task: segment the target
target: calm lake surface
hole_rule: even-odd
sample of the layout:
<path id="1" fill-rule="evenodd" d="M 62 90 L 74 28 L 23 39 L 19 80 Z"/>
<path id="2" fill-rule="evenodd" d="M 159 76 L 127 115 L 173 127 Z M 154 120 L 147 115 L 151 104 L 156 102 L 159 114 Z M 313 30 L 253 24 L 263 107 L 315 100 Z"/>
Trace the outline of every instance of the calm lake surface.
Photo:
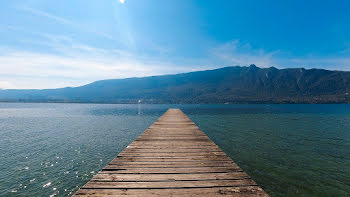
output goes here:
<path id="1" fill-rule="evenodd" d="M 0 196 L 48 196 L 52 195 L 63 196 L 71 195 L 86 182 L 147 128 L 161 115 L 169 108 L 180 108 L 215 142 L 243 169 L 272 196 L 350 196 L 350 105 L 142 105 L 76 104 L 41 104 L 19 103 L 0 103 Z"/>

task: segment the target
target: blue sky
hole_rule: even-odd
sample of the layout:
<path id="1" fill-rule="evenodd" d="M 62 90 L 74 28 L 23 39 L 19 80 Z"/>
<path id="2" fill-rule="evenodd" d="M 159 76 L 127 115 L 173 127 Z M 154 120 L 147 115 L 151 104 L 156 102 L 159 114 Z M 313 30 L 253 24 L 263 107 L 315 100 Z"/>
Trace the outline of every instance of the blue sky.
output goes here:
<path id="1" fill-rule="evenodd" d="M 314 1 L 310 0 L 276 1 L 269 0 L 263 1 L 242 0 L 240 1 L 186 0 L 61 0 L 3 0 L 0 9 L 0 88 L 52 88 L 82 85 L 96 80 L 116 78 L 135 77 L 177 73 L 217 68 L 227 66 L 256 64 L 261 67 L 274 66 L 280 68 L 294 67 L 321 68 L 336 70 L 350 70 L 350 1 Z"/>

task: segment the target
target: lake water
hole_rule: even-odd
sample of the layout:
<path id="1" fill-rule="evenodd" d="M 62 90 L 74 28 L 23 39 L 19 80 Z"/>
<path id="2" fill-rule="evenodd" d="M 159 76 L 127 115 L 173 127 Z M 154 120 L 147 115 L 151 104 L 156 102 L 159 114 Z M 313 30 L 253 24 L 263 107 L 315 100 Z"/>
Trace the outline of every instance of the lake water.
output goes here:
<path id="1" fill-rule="evenodd" d="M 0 103 L 0 196 L 48 196 L 52 195 L 63 196 L 71 195 L 86 182 L 147 128 L 161 115 L 169 108 L 180 108 L 215 142 L 243 169 L 272 196 L 350 196 L 350 105 L 142 105 L 76 104 L 40 104 L 18 103 Z"/>

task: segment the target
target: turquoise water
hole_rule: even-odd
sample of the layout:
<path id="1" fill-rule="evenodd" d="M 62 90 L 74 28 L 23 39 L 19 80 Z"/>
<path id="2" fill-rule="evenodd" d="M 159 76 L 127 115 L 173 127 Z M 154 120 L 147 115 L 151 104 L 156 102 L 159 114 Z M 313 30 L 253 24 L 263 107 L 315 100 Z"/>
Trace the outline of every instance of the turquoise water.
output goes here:
<path id="1" fill-rule="evenodd" d="M 350 105 L 128 105 L 84 104 L 40 104 L 18 103 L 0 103 L 0 196 L 48 196 L 52 195 L 63 196 L 70 195 L 86 182 L 140 134 L 170 107 L 180 108 L 212 139 L 261 186 L 272 196 L 350 196 Z"/>

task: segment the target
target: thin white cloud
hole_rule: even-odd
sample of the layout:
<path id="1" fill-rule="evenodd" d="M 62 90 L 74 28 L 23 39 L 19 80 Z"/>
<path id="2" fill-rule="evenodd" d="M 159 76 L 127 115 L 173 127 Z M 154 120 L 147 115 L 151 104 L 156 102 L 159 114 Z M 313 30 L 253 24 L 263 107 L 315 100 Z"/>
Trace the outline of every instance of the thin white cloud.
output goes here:
<path id="1" fill-rule="evenodd" d="M 95 47 L 82 43 L 75 42 L 71 38 L 64 36 L 46 35 L 47 41 L 41 41 L 41 45 L 46 45 L 46 50 L 52 52 L 36 52 L 7 48 L 1 48 L 0 59 L 0 78 L 10 84 L 0 83 L 0 88 L 23 88 L 27 89 L 36 88 L 55 88 L 69 86 L 77 86 L 98 80 L 105 79 L 135 77 L 139 77 L 186 72 L 205 69 L 205 67 L 195 66 L 177 66 L 174 62 L 164 61 L 123 50 L 117 49 L 113 49 L 109 50 Z"/>
<path id="2" fill-rule="evenodd" d="M 37 16 L 44 17 L 57 22 L 63 25 L 68 26 L 75 31 L 83 31 L 90 34 L 112 41 L 116 42 L 118 44 L 130 49 L 137 50 L 137 40 L 135 37 L 132 26 L 131 19 L 128 8 L 124 6 L 118 6 L 114 7 L 115 10 L 111 12 L 111 18 L 112 22 L 107 28 L 102 25 L 102 28 L 95 28 L 99 25 L 95 23 L 90 24 L 89 22 L 83 23 L 52 14 L 46 11 L 30 7 L 21 6 L 16 8 L 23 11 L 24 11 Z M 118 0 L 123 4 L 125 3 L 125 0 Z M 143 36 L 142 41 L 146 38 Z"/>
<path id="3" fill-rule="evenodd" d="M 250 64 L 255 64 L 261 66 L 259 67 L 264 67 L 275 66 L 274 57 L 280 53 L 280 51 L 267 52 L 262 49 L 253 49 L 249 43 L 243 43 L 238 40 L 233 40 L 233 41 L 219 45 L 211 49 L 211 52 L 214 58 L 218 58 L 221 63 L 228 65 L 237 65 L 246 66 Z"/>
<path id="4" fill-rule="evenodd" d="M 342 70 L 349 71 L 350 69 L 350 57 L 317 57 L 311 56 L 313 57 L 295 58 L 289 58 L 291 59 L 281 61 L 281 64 L 285 65 L 287 67 L 295 67 L 314 68 L 320 68 L 332 70 Z"/>
<path id="5" fill-rule="evenodd" d="M 7 81 L 0 81 L 0 88 L 5 89 L 12 89 L 16 87 L 11 83 Z"/>
<path id="6" fill-rule="evenodd" d="M 75 83 L 68 85 L 73 86 L 82 85 L 88 81 L 90 82 L 101 79 L 116 78 L 124 78 L 134 76 L 148 76 L 176 72 L 176 69 L 167 70 L 167 68 L 175 68 L 164 64 L 148 63 L 143 63 L 136 61 L 119 59 L 112 56 L 105 56 L 108 54 L 100 54 L 100 57 L 96 56 L 90 56 L 89 53 L 75 57 L 70 57 L 48 54 L 19 51 L 14 51 L 0 56 L 0 76 L 10 76 L 7 83 L 1 83 L 0 87 L 5 88 L 32 88 L 33 84 L 29 81 L 26 86 L 18 86 L 18 81 L 23 81 L 27 78 L 34 78 L 41 79 L 42 83 L 40 84 L 35 84 L 35 88 L 54 88 L 61 87 L 57 84 L 50 84 L 45 82 L 47 78 L 58 78 L 62 80 L 69 79 L 75 79 Z M 14 84 L 10 87 L 8 84 Z"/>
<path id="7" fill-rule="evenodd" d="M 67 25 L 76 29 L 82 30 L 84 31 L 106 39 L 117 41 L 114 37 L 110 35 L 99 30 L 98 31 L 93 28 L 90 28 L 76 22 L 72 20 L 67 19 L 62 17 L 57 16 L 47 12 L 37 9 L 34 8 L 21 6 L 22 7 L 18 7 L 18 9 L 22 10 L 35 15 L 48 18 L 57 22 L 64 25 Z"/>
<path id="8" fill-rule="evenodd" d="M 20 8 L 20 9 L 31 13 L 36 15 L 46 17 L 56 21 L 60 23 L 65 24 L 73 25 L 74 23 L 71 21 L 64 18 L 53 15 L 49 13 L 45 12 L 41 10 L 36 9 L 28 7 L 22 7 L 24 6 L 18 8 Z"/>
<path id="9" fill-rule="evenodd" d="M 291 68 L 295 67 L 314 68 L 319 68 L 341 70 L 350 70 L 350 57 L 343 53 L 338 53 L 344 56 L 328 56 L 330 57 L 322 56 L 322 57 L 310 55 L 305 56 L 301 57 L 296 57 L 287 52 L 279 50 L 273 51 L 267 51 L 263 49 L 256 49 L 252 47 L 250 43 L 243 43 L 238 40 L 233 40 L 233 41 L 216 46 L 211 49 L 211 57 L 212 61 L 216 62 L 222 65 L 234 65 L 247 66 L 251 64 L 254 64 L 260 67 L 270 67 L 272 66 L 280 68 Z"/>

